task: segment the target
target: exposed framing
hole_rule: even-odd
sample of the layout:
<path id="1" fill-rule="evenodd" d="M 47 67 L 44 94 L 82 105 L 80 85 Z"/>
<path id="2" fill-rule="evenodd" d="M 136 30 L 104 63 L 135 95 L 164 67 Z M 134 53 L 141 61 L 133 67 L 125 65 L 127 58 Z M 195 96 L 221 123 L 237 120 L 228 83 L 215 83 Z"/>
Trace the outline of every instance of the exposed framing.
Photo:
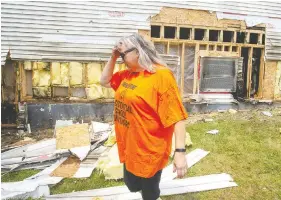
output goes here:
<path id="1" fill-rule="evenodd" d="M 175 44 L 182 45 L 181 58 L 181 83 L 180 87 L 182 96 L 184 89 L 184 46 L 195 46 L 194 73 L 193 94 L 197 93 L 199 81 L 198 78 L 198 64 L 201 54 L 206 55 L 204 56 L 220 54 L 224 56 L 240 57 L 242 47 L 249 47 L 249 56 L 247 76 L 247 98 L 250 98 L 251 84 L 252 60 L 253 48 L 260 48 L 262 52 L 260 67 L 259 82 L 258 97 L 262 99 L 262 91 L 264 68 L 264 50 L 265 46 L 262 42 L 265 32 L 264 30 L 246 29 L 230 28 L 214 27 L 190 26 L 181 24 L 169 23 L 158 23 L 151 23 L 151 25 L 155 25 L 160 26 L 160 38 L 150 38 L 154 42 L 167 43 L 167 54 L 171 53 L 170 52 L 170 44 Z M 172 39 L 164 37 L 164 26 L 174 26 L 176 29 L 176 37 Z M 218 30 L 219 32 L 218 41 L 209 41 L 209 30 Z M 190 31 L 190 37 L 187 39 L 180 39 L 180 28 L 185 28 Z M 204 40 L 195 40 L 195 29 L 204 29 Z M 233 31 L 232 35 L 231 42 L 223 42 L 223 37 L 224 31 Z M 237 32 L 245 32 L 245 36 L 244 43 L 237 43 Z M 258 34 L 258 40 L 257 44 L 250 44 L 250 34 L 252 33 Z"/>

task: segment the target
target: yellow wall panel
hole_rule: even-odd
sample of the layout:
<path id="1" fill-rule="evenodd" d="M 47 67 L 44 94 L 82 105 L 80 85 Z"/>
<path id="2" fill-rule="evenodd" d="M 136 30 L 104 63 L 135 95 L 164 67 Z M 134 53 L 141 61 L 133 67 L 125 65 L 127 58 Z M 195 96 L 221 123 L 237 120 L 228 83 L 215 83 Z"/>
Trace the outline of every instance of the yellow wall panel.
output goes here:
<path id="1" fill-rule="evenodd" d="M 92 100 L 98 99 L 103 97 L 103 93 L 102 86 L 97 84 L 91 84 L 93 85 L 89 85 L 88 89 L 87 87 L 86 90 L 87 99 Z"/>
<path id="2" fill-rule="evenodd" d="M 82 85 L 83 83 L 83 67 L 82 63 L 74 62 L 70 62 L 69 65 L 69 70 L 70 84 L 71 86 L 78 85 Z"/>
<path id="3" fill-rule="evenodd" d="M 61 75 L 61 70 L 60 63 L 56 62 L 53 62 L 51 65 L 51 70 L 52 84 L 54 85 L 58 85 L 62 84 Z"/>
<path id="4" fill-rule="evenodd" d="M 100 63 L 91 63 L 87 64 L 88 75 L 87 80 L 88 78 L 88 83 L 89 85 L 94 84 L 96 84 L 100 82 L 101 75 L 102 71 L 102 67 Z"/>
<path id="5" fill-rule="evenodd" d="M 69 64 L 67 63 L 62 63 L 60 64 L 61 76 L 61 82 L 62 86 L 69 86 Z"/>

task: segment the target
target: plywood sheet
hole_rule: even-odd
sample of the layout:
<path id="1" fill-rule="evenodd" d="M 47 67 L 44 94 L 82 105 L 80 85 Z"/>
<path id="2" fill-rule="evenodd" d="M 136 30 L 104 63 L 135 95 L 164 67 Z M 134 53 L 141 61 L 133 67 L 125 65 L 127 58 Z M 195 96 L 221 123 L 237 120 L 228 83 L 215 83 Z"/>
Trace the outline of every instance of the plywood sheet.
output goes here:
<path id="1" fill-rule="evenodd" d="M 56 129 L 56 148 L 59 149 L 70 149 L 76 147 L 86 146 L 90 145 L 90 138 L 89 133 L 88 124 L 77 124 L 73 125 L 64 127 L 60 127 Z"/>
<path id="2" fill-rule="evenodd" d="M 51 176 L 60 177 L 71 178 L 76 173 L 80 166 L 81 161 L 77 157 L 71 156 L 55 169 L 51 174 Z"/>
<path id="3" fill-rule="evenodd" d="M 100 63 L 89 63 L 87 66 L 88 74 L 88 78 L 87 76 L 88 82 L 89 85 L 94 84 L 96 84 L 100 82 L 101 75 L 102 71 L 102 67 Z"/>
<path id="4" fill-rule="evenodd" d="M 70 84 L 71 86 L 78 85 L 82 85 L 83 83 L 83 67 L 82 63 L 76 62 L 70 62 L 69 66 L 69 70 Z"/>
<path id="5" fill-rule="evenodd" d="M 273 99 L 274 97 L 275 80 L 277 68 L 277 62 L 275 61 L 266 61 L 265 66 L 264 80 L 263 85 L 263 99 Z"/>

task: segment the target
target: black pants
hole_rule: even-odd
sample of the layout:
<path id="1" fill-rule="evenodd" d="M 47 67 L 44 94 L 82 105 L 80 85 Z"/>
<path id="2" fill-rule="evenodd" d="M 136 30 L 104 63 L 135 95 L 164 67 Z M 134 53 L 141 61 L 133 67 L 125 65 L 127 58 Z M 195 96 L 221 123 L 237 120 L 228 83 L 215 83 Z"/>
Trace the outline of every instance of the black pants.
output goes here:
<path id="1" fill-rule="evenodd" d="M 160 190 L 159 185 L 161 177 L 162 171 L 163 170 L 158 171 L 153 177 L 149 178 L 144 178 L 136 176 L 127 170 L 125 164 L 124 165 L 124 181 L 126 185 L 131 192 L 135 192 L 142 191 L 142 196 L 143 200 L 155 200 L 159 198 L 160 194 Z"/>

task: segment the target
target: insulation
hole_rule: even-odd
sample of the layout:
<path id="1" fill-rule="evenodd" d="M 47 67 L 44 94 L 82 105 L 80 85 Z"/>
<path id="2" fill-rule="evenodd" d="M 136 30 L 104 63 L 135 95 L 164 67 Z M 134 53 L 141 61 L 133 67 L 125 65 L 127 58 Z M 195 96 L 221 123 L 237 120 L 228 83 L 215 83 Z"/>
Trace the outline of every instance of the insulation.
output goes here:
<path id="1" fill-rule="evenodd" d="M 79 158 L 72 156 L 71 156 L 55 169 L 51 174 L 51 176 L 60 177 L 71 178 L 76 173 L 80 166 L 80 162 Z"/>
<path id="2" fill-rule="evenodd" d="M 69 86 L 69 63 L 61 63 L 60 66 L 61 70 L 60 68 L 61 72 L 61 82 L 62 86 Z"/>
<path id="3" fill-rule="evenodd" d="M 116 143 L 110 150 L 107 155 L 106 157 L 100 157 L 98 161 L 97 162 L 97 167 L 100 171 L 101 170 L 105 177 L 105 179 L 119 179 L 123 178 L 123 164 L 121 163 L 120 162 L 118 154 L 118 150 L 117 145 Z"/>
<path id="4" fill-rule="evenodd" d="M 37 66 L 38 70 L 43 70 L 41 69 L 50 70 L 50 63 L 44 62 L 37 62 Z"/>
<path id="5" fill-rule="evenodd" d="M 102 71 L 102 67 L 100 63 L 90 63 L 87 65 L 88 75 L 88 84 L 90 85 L 92 84 L 96 84 L 100 82 L 101 75 Z"/>
<path id="6" fill-rule="evenodd" d="M 50 72 L 46 70 L 41 70 L 37 69 L 39 70 L 33 70 L 33 79 L 32 77 L 33 81 L 33 87 L 39 87 L 50 86 L 50 81 L 51 75 L 50 77 Z"/>
<path id="7" fill-rule="evenodd" d="M 30 61 L 25 61 L 24 64 L 24 69 L 27 70 L 32 70 L 32 62 Z"/>
<path id="8" fill-rule="evenodd" d="M 87 99 L 92 100 L 98 99 L 104 97 L 103 91 L 103 87 L 97 84 L 91 84 L 93 85 L 89 85 L 88 89 L 87 87 L 86 90 Z"/>
<path id="9" fill-rule="evenodd" d="M 154 45 L 156 49 L 159 54 L 165 54 L 166 50 L 166 48 L 165 44 L 161 43 L 154 43 Z"/>
<path id="10" fill-rule="evenodd" d="M 113 89 L 112 88 L 108 88 L 104 87 L 102 89 L 103 93 L 103 97 L 105 98 L 109 98 L 110 99 L 114 98 L 114 94 L 115 94 Z"/>
<path id="11" fill-rule="evenodd" d="M 79 147 L 86 146 L 90 145 L 90 138 L 89 133 L 88 124 L 77 124 L 73 125 L 64 127 L 60 127 L 56 129 L 56 148 L 59 149 L 70 149 L 75 147 Z"/>
<path id="12" fill-rule="evenodd" d="M 83 67 L 82 63 L 76 62 L 70 62 L 69 65 L 69 70 L 70 84 L 71 86 L 78 85 L 82 85 L 83 83 Z"/>
<path id="13" fill-rule="evenodd" d="M 281 62 L 278 62 L 277 66 L 276 77 L 275 87 L 274 96 L 276 98 L 281 98 Z"/>
<path id="14" fill-rule="evenodd" d="M 32 88 L 33 92 L 33 96 L 36 97 L 51 97 L 51 88 L 49 87 L 34 87 Z"/>
<path id="15" fill-rule="evenodd" d="M 51 68 L 52 84 L 54 85 L 58 85 L 62 84 L 61 73 L 61 68 L 60 63 L 56 62 L 54 62 L 51 64 Z"/>

